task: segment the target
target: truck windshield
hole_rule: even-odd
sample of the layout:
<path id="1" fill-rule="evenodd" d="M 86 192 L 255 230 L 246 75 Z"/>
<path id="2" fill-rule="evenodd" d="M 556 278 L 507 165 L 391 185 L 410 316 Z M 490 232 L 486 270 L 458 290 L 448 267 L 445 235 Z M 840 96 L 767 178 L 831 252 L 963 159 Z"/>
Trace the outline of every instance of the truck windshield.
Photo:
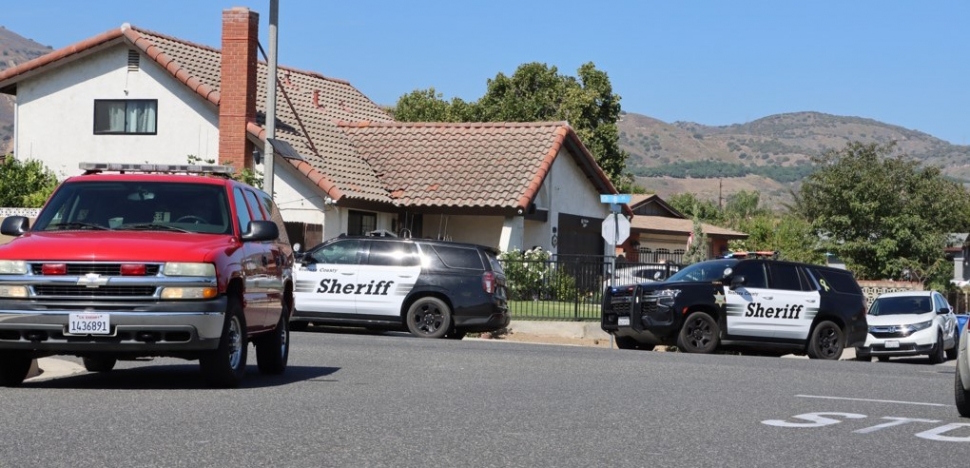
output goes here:
<path id="1" fill-rule="evenodd" d="M 104 181 L 90 182 L 67 182 L 59 188 L 40 214 L 32 230 L 38 231 L 87 230 L 149 230 L 222 234 L 232 234 L 232 225 L 225 187 L 215 185 L 169 182 Z"/>

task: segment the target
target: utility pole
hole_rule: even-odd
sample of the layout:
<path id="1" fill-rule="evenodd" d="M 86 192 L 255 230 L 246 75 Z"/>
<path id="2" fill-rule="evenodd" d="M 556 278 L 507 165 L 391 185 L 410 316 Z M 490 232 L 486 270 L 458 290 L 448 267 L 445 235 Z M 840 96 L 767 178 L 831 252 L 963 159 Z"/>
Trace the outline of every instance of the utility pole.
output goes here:
<path id="1" fill-rule="evenodd" d="M 267 86 L 266 93 L 267 97 L 266 108 L 264 155 L 264 190 L 272 198 L 274 194 L 274 176 L 275 151 L 270 141 L 275 135 L 277 76 L 278 0 L 270 0 L 269 31 L 269 48 L 267 56 Z"/>

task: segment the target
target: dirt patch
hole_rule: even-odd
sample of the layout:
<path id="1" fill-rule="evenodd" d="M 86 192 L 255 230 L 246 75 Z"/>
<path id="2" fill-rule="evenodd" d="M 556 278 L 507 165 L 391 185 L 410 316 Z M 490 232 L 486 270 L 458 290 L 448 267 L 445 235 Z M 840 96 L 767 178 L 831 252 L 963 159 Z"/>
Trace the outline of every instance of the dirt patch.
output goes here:
<path id="1" fill-rule="evenodd" d="M 494 338 L 489 338 L 486 333 L 478 338 L 483 339 L 501 340 L 504 341 L 549 344 L 583 346 L 593 347 L 610 348 L 610 340 L 601 338 L 573 338 L 557 336 L 537 335 L 533 334 L 517 333 L 513 332 L 501 335 Z"/>

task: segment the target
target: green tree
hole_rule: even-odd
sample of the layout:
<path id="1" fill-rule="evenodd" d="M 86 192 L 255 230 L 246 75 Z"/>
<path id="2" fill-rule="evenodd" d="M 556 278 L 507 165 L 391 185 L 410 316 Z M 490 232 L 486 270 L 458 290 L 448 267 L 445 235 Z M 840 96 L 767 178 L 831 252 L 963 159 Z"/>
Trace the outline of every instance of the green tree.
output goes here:
<path id="1" fill-rule="evenodd" d="M 0 166 L 0 206 L 6 207 L 41 208 L 57 186 L 58 182 L 53 172 L 44 166 L 42 162 L 35 160 L 21 161 L 8 154 Z"/>
<path id="2" fill-rule="evenodd" d="M 665 200 L 669 205 L 682 214 L 690 218 L 698 218 L 702 222 L 718 225 L 724 224 L 725 218 L 723 213 L 715 203 L 709 200 L 700 200 L 695 194 L 688 192 L 684 192 L 672 196 Z"/>
<path id="3" fill-rule="evenodd" d="M 918 163 L 895 153 L 894 145 L 864 144 L 853 141 L 840 151 L 829 151 L 812 159 L 818 169 L 803 184 L 792 208 L 794 212 L 810 221 L 824 248 L 840 256 L 859 278 L 868 279 L 900 278 L 904 270 L 932 271 L 944 253 L 946 235 L 951 232 L 966 232 L 970 221 L 970 196 L 963 187 L 943 177 L 941 171 L 934 167 L 920 167 Z"/>
<path id="4" fill-rule="evenodd" d="M 485 95 L 476 102 L 468 102 L 455 98 L 449 102 L 433 89 L 417 90 L 401 97 L 391 113 L 396 120 L 409 122 L 426 121 L 458 122 L 489 121 L 527 122 L 538 121 L 567 121 L 616 187 L 622 191 L 639 193 L 643 190 L 635 187 L 632 176 L 625 173 L 628 154 L 619 148 L 619 132 L 616 124 L 620 116 L 620 96 L 614 93 L 607 74 L 599 70 L 591 62 L 580 66 L 577 77 L 560 75 L 557 68 L 539 63 L 522 64 L 511 77 L 501 73 L 488 81 Z"/>
<path id="5" fill-rule="evenodd" d="M 749 235 L 748 239 L 731 241 L 728 246 L 733 250 L 745 250 L 778 251 L 780 258 L 793 261 L 819 264 L 823 264 L 825 260 L 824 252 L 819 248 L 819 241 L 810 222 L 798 216 L 790 213 L 779 215 L 766 211 L 748 218 L 741 219 L 732 224 L 732 228 Z"/>
<path id="6" fill-rule="evenodd" d="M 705 233 L 703 233 L 702 224 L 698 218 L 694 217 L 690 244 L 683 257 L 683 263 L 690 264 L 702 261 L 708 259 L 708 241 Z"/>

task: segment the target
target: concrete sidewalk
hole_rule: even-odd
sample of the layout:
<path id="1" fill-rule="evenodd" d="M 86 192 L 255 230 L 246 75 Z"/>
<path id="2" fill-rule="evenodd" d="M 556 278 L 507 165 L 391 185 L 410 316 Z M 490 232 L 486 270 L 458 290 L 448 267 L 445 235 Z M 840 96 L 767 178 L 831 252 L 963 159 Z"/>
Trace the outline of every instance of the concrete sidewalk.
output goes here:
<path id="1" fill-rule="evenodd" d="M 86 372 L 86 369 L 79 363 L 56 357 L 46 357 L 35 360 L 25 381 L 39 381 L 54 378 L 68 376 Z"/>
<path id="2" fill-rule="evenodd" d="M 508 327 L 513 334 L 533 335 L 537 337 L 547 336 L 560 338 L 598 340 L 608 342 L 612 339 L 610 335 L 602 330 L 599 322 L 566 322 L 544 321 L 512 321 Z M 845 348 L 839 360 L 855 360 L 855 348 Z M 807 358 L 807 356 L 785 355 L 786 358 Z"/>

